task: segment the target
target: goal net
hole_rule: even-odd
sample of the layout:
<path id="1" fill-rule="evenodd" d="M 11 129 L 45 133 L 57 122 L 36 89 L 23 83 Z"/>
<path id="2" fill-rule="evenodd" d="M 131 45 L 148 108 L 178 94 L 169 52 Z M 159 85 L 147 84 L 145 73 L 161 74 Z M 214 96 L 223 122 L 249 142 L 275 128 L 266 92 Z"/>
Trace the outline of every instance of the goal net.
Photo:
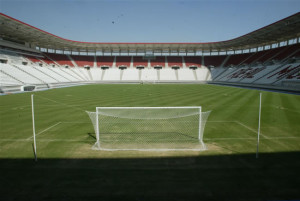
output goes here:
<path id="1" fill-rule="evenodd" d="M 148 150 L 153 151 L 176 150 L 205 150 L 206 147 L 203 141 L 203 135 L 205 124 L 210 112 L 202 112 L 200 107 L 97 107 L 95 112 L 87 112 L 93 124 L 96 136 L 96 142 L 92 149 L 101 150 L 107 150 L 111 151 L 116 150 Z"/>

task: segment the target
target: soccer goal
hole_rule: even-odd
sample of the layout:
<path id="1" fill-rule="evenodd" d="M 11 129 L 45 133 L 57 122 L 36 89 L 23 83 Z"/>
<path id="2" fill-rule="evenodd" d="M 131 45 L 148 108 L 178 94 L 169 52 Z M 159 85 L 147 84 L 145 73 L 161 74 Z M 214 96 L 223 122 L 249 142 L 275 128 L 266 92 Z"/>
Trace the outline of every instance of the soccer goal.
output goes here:
<path id="1" fill-rule="evenodd" d="M 93 124 L 96 136 L 96 142 L 92 149 L 101 150 L 109 150 L 107 151 L 120 150 L 162 151 L 173 150 L 205 150 L 206 147 L 203 141 L 203 135 L 205 124 L 210 112 L 202 112 L 200 107 L 97 107 L 95 112 L 87 112 Z"/>

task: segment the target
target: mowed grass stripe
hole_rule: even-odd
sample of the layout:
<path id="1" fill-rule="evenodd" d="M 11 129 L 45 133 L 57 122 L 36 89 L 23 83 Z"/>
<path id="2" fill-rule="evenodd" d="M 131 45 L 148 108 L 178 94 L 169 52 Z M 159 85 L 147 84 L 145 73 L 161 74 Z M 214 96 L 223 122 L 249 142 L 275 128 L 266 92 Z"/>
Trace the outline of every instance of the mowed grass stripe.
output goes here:
<path id="1" fill-rule="evenodd" d="M 257 129 L 259 91 L 224 86 L 206 85 L 179 85 L 175 84 L 157 85 L 143 85 L 93 85 L 68 88 L 55 89 L 41 92 L 35 92 L 36 110 L 36 121 L 37 133 L 57 123 L 66 121 L 73 122 L 84 121 L 89 123 L 89 119 L 84 110 L 94 111 L 96 106 L 191 106 L 198 105 L 202 106 L 204 111 L 213 110 L 208 121 L 237 121 L 244 125 L 230 124 L 218 125 L 208 122 L 204 137 L 224 138 L 248 138 L 257 137 L 253 131 Z M 278 137 L 295 137 L 299 136 L 297 123 L 290 121 L 299 118 L 298 113 L 292 113 L 287 110 L 281 110 L 268 105 L 276 105 L 283 104 L 285 108 L 297 110 L 299 100 L 298 96 L 266 92 L 263 92 L 262 135 L 266 134 L 271 139 Z M 1 139 L 25 139 L 32 136 L 30 104 L 30 94 L 26 93 L 0 97 L 2 104 L 6 104 L 7 108 L 18 108 L 11 112 L 10 110 L 5 111 L 1 111 Z M 83 142 L 86 140 L 92 140 L 90 134 L 94 134 L 92 124 L 71 125 L 67 126 L 62 124 L 57 127 L 51 128 L 41 135 L 39 139 L 83 140 L 82 146 L 91 146 Z M 235 152 L 251 152 L 255 151 L 255 141 L 249 142 L 239 141 L 237 146 L 232 144 L 229 139 L 221 144 L 228 149 L 233 146 Z M 290 138 L 281 138 L 284 143 L 273 142 L 277 145 L 272 149 L 272 147 L 266 149 L 266 151 L 276 151 L 277 147 L 282 150 L 288 149 Z M 47 146 L 63 146 L 64 142 L 58 142 Z M 297 149 L 297 144 L 290 145 L 293 150 Z M 27 108 L 19 108 L 23 105 L 27 105 Z M 23 118 L 16 118 L 20 113 Z M 16 152 L 12 155 L 17 155 L 21 153 Z M 228 131 L 224 132 L 224 125 Z M 218 142 L 212 142 L 217 146 Z M 60 156 L 66 156 L 62 152 Z M 251 145 L 251 149 L 246 147 Z M 288 104 L 292 104 L 291 108 Z"/>

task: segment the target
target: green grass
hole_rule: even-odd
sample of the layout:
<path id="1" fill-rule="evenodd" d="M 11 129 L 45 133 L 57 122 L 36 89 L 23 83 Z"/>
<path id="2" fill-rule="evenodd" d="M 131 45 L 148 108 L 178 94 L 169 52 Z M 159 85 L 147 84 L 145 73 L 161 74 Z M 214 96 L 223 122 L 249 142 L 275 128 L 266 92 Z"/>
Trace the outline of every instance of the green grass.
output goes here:
<path id="1" fill-rule="evenodd" d="M 261 132 L 259 149 L 260 153 L 259 159 L 255 159 L 258 117 L 259 91 L 246 89 L 209 85 L 185 84 L 164 84 L 158 85 L 136 84 L 115 85 L 92 85 L 35 92 L 35 112 L 38 162 L 34 164 L 33 155 L 30 93 L 26 93 L 0 96 L 0 170 L 3 176 L 0 182 L 0 193 L 5 200 L 16 199 L 35 200 L 34 193 L 37 200 L 88 200 L 97 198 L 139 200 L 165 199 L 174 200 L 184 200 L 201 197 L 206 200 L 256 200 L 293 199 L 300 198 L 298 191 L 300 184 L 298 177 L 300 146 L 300 96 L 263 91 Z M 90 150 L 95 141 L 94 130 L 86 111 L 95 111 L 96 106 L 135 106 L 202 106 L 204 111 L 212 110 L 205 128 L 204 137 L 208 150 L 202 152 L 186 151 L 152 152 L 130 151 L 117 151 L 111 152 Z"/>

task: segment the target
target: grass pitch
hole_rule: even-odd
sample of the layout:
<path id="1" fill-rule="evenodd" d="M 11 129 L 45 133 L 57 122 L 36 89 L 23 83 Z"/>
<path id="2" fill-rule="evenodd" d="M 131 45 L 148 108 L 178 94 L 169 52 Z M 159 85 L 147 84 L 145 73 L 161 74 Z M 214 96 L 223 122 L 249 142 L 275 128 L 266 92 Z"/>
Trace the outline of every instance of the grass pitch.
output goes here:
<path id="1" fill-rule="evenodd" d="M 294 199 L 300 198 L 299 190 L 300 146 L 300 96 L 263 91 L 261 132 L 259 149 L 260 153 L 259 159 L 255 159 L 257 135 L 259 91 L 246 89 L 209 85 L 162 84 L 158 85 L 138 84 L 116 85 L 92 85 L 35 92 L 35 111 L 38 163 L 33 160 L 30 93 L 0 96 L 0 166 L 1 172 L 0 193 L 4 200 L 91 200 L 97 198 L 103 198 L 107 200 L 192 200 L 259 200 Z M 129 107 L 150 106 L 202 106 L 203 111 L 212 110 L 204 131 L 204 141 L 208 147 L 208 151 L 198 152 L 193 151 L 163 152 L 116 151 L 112 152 L 90 150 L 96 139 L 93 128 L 86 111 L 95 111 L 96 106 L 124 106 Z"/>

